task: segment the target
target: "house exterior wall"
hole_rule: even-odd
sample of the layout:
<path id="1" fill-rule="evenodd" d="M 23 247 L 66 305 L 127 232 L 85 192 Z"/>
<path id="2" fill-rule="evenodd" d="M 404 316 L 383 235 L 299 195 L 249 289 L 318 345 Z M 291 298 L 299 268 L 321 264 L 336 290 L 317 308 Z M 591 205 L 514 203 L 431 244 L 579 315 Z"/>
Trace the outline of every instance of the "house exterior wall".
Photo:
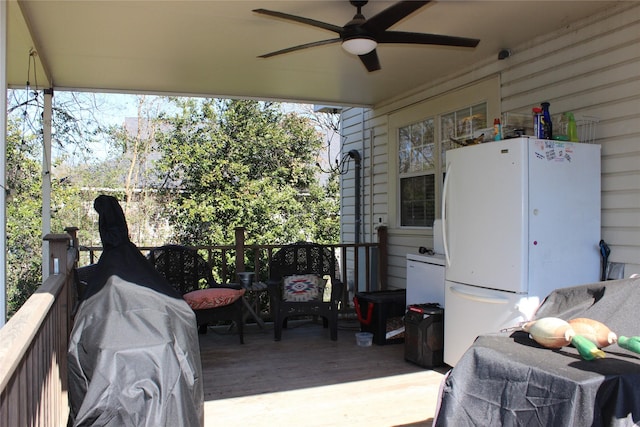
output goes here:
<path id="1" fill-rule="evenodd" d="M 398 226 L 395 201 L 398 196 L 395 137 L 397 117 L 411 114 L 412 107 L 477 83 L 497 77 L 500 112 L 530 114 L 531 108 L 543 101 L 550 101 L 552 113 L 571 111 L 578 117 L 597 117 L 595 142 L 602 145 L 602 237 L 611 247 L 610 261 L 626 263 L 625 276 L 640 272 L 640 3 L 622 2 L 606 14 L 578 22 L 519 46 L 511 47 L 512 56 L 500 62 L 493 57 L 472 65 L 456 74 L 375 106 L 371 109 L 351 108 L 343 111 L 343 151 L 358 150 L 362 157 L 361 195 L 362 213 L 361 241 L 376 241 L 375 224 L 382 223 L 388 226 L 389 250 L 387 288 L 406 288 L 406 253 L 417 253 L 419 246 L 433 247 L 432 228 L 406 229 Z M 355 237 L 353 211 L 355 197 L 353 173 L 351 168 L 342 178 L 342 240 L 351 243 Z"/>

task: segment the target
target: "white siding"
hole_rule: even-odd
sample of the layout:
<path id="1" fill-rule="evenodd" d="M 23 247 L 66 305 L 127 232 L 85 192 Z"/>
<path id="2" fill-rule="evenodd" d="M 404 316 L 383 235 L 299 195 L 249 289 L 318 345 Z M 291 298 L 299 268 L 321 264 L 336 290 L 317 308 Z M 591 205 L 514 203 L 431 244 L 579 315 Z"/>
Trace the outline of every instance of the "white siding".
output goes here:
<path id="1" fill-rule="evenodd" d="M 395 201 L 397 191 L 388 174 L 395 172 L 395 153 L 389 153 L 390 134 L 389 117 L 400 114 L 411 106 L 495 75 L 500 77 L 501 111 L 528 113 L 542 101 L 550 101 L 552 113 L 573 111 L 577 117 L 591 116 L 599 119 L 596 129 L 596 143 L 602 144 L 602 237 L 611 247 L 610 261 L 626 263 L 626 275 L 640 272 L 640 4 L 636 2 L 623 2 L 605 15 L 590 18 L 543 37 L 529 41 L 526 45 L 513 47 L 511 57 L 502 61 L 489 58 L 451 76 L 376 106 L 372 110 L 348 109 L 343 112 L 345 141 L 344 150 L 358 149 L 363 158 L 363 236 L 362 241 L 376 241 L 372 223 L 379 218 L 395 218 Z M 389 224 L 389 265 L 387 287 L 405 287 L 405 254 L 416 251 L 418 246 L 432 246 L 431 230 L 420 229 L 409 231 L 397 228 L 391 220 Z M 353 204 L 352 178 L 347 174 L 343 181 L 343 241 L 353 241 Z"/>

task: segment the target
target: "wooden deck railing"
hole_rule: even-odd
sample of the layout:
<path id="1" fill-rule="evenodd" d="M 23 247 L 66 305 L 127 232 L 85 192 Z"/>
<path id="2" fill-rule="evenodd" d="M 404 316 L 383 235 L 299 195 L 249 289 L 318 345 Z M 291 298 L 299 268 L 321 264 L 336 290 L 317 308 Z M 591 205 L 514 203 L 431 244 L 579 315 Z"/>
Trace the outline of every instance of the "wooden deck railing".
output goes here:
<path id="1" fill-rule="evenodd" d="M 339 261 L 341 278 L 346 285 L 343 297 L 342 311 L 349 310 L 351 305 L 350 297 L 356 291 L 386 290 L 387 264 L 387 236 L 385 227 L 379 227 L 378 232 L 378 242 L 372 243 L 344 243 L 323 245 L 333 249 Z M 253 271 L 259 280 L 265 280 L 268 276 L 268 266 L 273 254 L 284 245 L 264 245 L 246 244 L 244 228 L 240 227 L 235 229 L 235 243 L 227 245 L 201 245 L 191 246 L 202 254 L 212 269 L 216 280 L 221 283 L 227 283 L 236 282 L 236 272 Z M 103 248 L 80 246 L 79 266 L 96 263 Z M 142 246 L 138 248 L 145 254 L 154 247 Z M 244 255 L 238 257 L 238 252 Z"/>
<path id="2" fill-rule="evenodd" d="M 71 234 L 51 234 L 44 238 L 50 249 L 50 276 L 0 330 L 0 426 L 66 426 L 68 415 L 67 390 L 67 349 L 71 326 L 70 314 L 73 304 L 74 293 L 70 291 L 77 254 Z"/>

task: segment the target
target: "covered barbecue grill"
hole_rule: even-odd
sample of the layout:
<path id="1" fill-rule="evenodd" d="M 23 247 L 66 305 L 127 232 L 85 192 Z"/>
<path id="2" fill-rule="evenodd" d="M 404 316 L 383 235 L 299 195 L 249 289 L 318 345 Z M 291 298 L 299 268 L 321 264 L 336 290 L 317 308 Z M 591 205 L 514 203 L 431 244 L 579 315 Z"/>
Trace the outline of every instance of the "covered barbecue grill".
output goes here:
<path id="1" fill-rule="evenodd" d="M 93 204 L 99 215 L 99 228 L 104 250 L 97 264 L 85 271 L 86 287 L 76 314 L 68 351 L 70 418 L 70 426 L 203 426 L 203 392 L 199 346 L 195 316 L 190 307 L 157 272 L 129 239 L 126 221 L 122 210 L 116 199 L 110 196 L 98 196 Z"/>

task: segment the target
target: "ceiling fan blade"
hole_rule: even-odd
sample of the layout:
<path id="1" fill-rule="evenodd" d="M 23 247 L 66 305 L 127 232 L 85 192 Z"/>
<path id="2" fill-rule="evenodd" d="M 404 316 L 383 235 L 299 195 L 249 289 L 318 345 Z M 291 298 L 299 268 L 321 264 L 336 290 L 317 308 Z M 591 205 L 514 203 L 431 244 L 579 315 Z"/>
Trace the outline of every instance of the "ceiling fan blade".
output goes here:
<path id="1" fill-rule="evenodd" d="M 343 41 L 339 38 L 330 39 L 314 42 L 309 43 L 288 48 L 272 52 L 258 56 L 261 58 L 266 58 L 291 52 L 313 47 L 335 43 Z"/>
<path id="2" fill-rule="evenodd" d="M 261 14 L 275 17 L 280 18 L 287 20 L 301 23 L 323 29 L 334 32 L 340 34 L 343 32 L 343 27 L 342 27 L 316 20 L 298 16 L 280 12 L 263 9 L 254 9 L 253 12 Z"/>
<path id="3" fill-rule="evenodd" d="M 462 47 L 476 47 L 480 41 L 479 39 L 433 34 L 407 32 L 385 31 L 376 37 L 378 43 L 418 44 L 425 44 L 451 46 Z"/>
<path id="4" fill-rule="evenodd" d="M 363 55 L 359 55 L 359 57 L 369 72 L 375 71 L 381 69 L 380 63 L 375 49 L 368 53 Z"/>
<path id="5" fill-rule="evenodd" d="M 426 5 L 429 1 L 400 1 L 385 9 L 367 20 L 362 26 L 365 30 L 375 33 L 382 32 L 412 13 Z"/>

